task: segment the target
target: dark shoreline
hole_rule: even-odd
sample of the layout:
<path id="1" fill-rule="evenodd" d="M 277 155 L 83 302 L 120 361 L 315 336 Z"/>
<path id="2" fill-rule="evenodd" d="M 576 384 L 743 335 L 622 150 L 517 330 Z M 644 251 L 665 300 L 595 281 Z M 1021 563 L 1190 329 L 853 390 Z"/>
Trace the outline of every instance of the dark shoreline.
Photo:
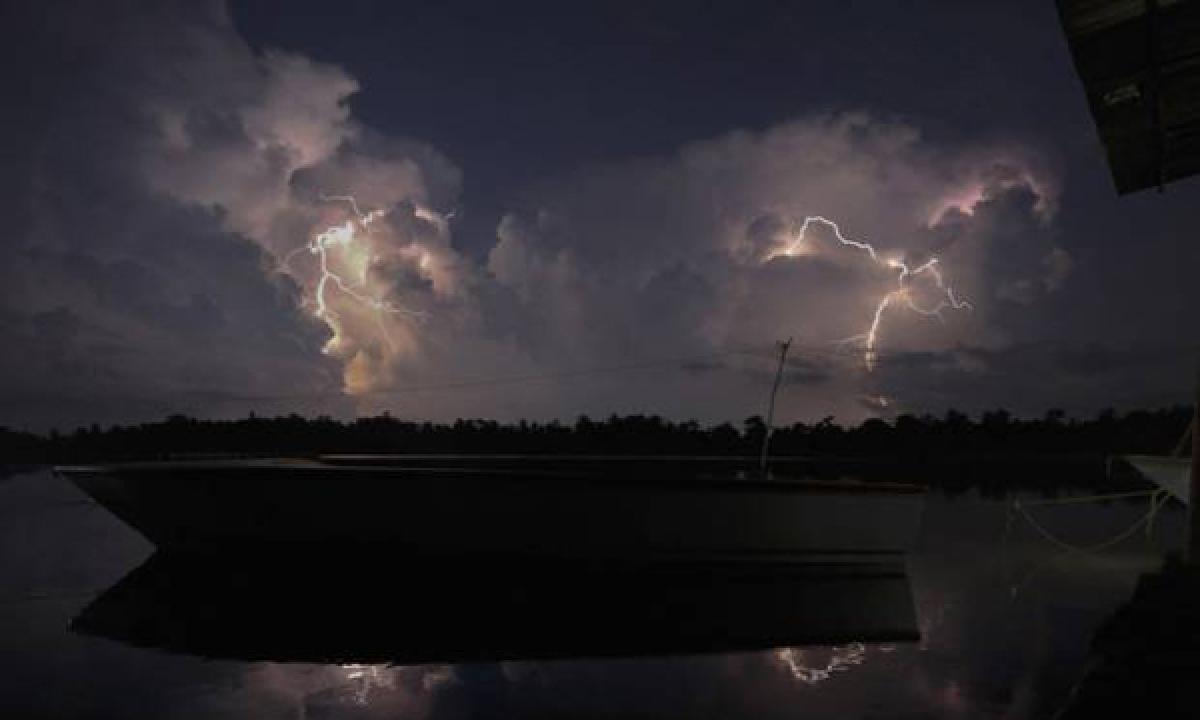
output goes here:
<path id="1" fill-rule="evenodd" d="M 672 421 L 653 415 L 613 416 L 599 421 L 582 416 L 573 423 L 501 422 L 466 418 L 450 423 L 412 422 L 385 415 L 341 421 L 326 417 L 307 418 L 297 415 L 209 421 L 176 415 L 159 422 L 103 428 L 94 425 L 65 434 L 53 431 L 44 435 L 0 429 L 0 477 L 32 466 L 190 459 L 290 457 L 309 458 L 334 454 L 404 455 L 411 462 L 418 456 L 469 457 L 476 462 L 518 457 L 549 458 L 643 458 L 668 465 L 675 474 L 701 462 L 734 467 L 739 475 L 759 476 L 758 460 L 767 428 L 760 417 L 749 417 L 740 425 Z M 1065 489 L 1132 490 L 1147 486 L 1119 457 L 1126 454 L 1164 455 L 1176 448 L 1191 418 L 1191 408 L 1181 406 L 1151 411 L 1104 412 L 1091 419 L 1075 419 L 1053 409 L 1040 418 L 1018 418 L 1000 409 L 973 418 L 953 410 L 940 417 L 903 415 L 887 421 L 873 417 L 856 426 L 840 427 L 832 418 L 778 427 L 771 432 L 769 465 L 773 474 L 828 479 L 849 478 L 917 484 L 953 493 L 976 487 L 991 495 L 1026 489 L 1050 493 Z"/>

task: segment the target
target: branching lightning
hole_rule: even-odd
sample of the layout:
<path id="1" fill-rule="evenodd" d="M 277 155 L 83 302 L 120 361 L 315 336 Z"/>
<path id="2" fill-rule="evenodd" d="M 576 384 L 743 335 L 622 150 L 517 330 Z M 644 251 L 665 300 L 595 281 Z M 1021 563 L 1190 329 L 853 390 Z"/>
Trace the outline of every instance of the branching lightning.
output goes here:
<path id="1" fill-rule="evenodd" d="M 822 216 L 814 215 L 805 218 L 793 241 L 781 254 L 791 256 L 798 255 L 807 238 L 807 233 L 812 224 L 821 224 L 832 230 L 834 236 L 841 245 L 851 247 L 864 252 L 877 264 L 897 272 L 895 289 L 885 294 L 877 303 L 869 326 L 866 332 L 847 338 L 840 342 L 861 344 L 863 348 L 863 361 L 868 371 L 874 370 L 877 362 L 877 342 L 884 316 L 889 307 L 898 302 L 920 315 L 944 320 L 943 313 L 946 309 L 970 311 L 973 307 L 970 302 L 958 296 L 954 290 L 946 281 L 938 266 L 938 257 L 932 257 L 920 265 L 913 267 L 900 258 L 883 258 L 870 243 L 846 238 L 836 223 Z M 933 306 L 922 306 L 912 296 L 911 287 L 912 279 L 923 275 L 928 276 L 941 296 Z"/>
<path id="2" fill-rule="evenodd" d="M 371 234 L 372 225 L 387 214 L 387 210 L 377 209 L 363 213 L 354 197 L 348 195 L 322 196 L 322 200 L 329 202 L 344 202 L 350 207 L 353 216 L 342 223 L 327 228 L 287 255 L 281 264 L 281 269 L 287 270 L 293 258 L 306 251 L 317 257 L 319 274 L 312 301 L 315 305 L 314 315 L 328 325 L 333 334 L 324 347 L 325 353 L 332 353 L 338 348 L 342 335 L 342 324 L 336 311 L 331 307 L 329 295 L 331 285 L 348 297 L 375 313 L 385 340 L 390 344 L 391 340 L 382 318 L 383 314 L 399 314 L 422 318 L 426 314 L 400 306 L 387 299 L 371 295 L 363 291 L 368 279 L 368 273 L 374 258 L 369 244 L 363 239 Z M 337 252 L 343 263 L 358 264 L 360 277 L 357 282 L 350 282 L 341 271 L 333 269 L 331 254 Z"/>
<path id="3" fill-rule="evenodd" d="M 775 654 L 795 679 L 809 685 L 815 685 L 829 679 L 836 673 L 844 672 L 855 666 L 863 664 L 867 657 L 866 647 L 863 643 L 855 642 L 841 646 L 835 646 L 829 649 L 829 656 L 824 665 L 812 662 L 805 649 L 788 647 L 777 650 Z"/>

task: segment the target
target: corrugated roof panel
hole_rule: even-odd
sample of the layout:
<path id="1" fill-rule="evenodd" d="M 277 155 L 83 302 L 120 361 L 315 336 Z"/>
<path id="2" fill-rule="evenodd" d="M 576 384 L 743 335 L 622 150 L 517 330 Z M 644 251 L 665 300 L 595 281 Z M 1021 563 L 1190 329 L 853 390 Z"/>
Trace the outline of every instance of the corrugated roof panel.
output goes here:
<path id="1" fill-rule="evenodd" d="M 1095 121 L 1107 151 L 1110 167 L 1118 192 L 1127 193 L 1190 176 L 1200 171 L 1200 2 L 1176 0 L 1058 0 L 1064 30 Z"/>

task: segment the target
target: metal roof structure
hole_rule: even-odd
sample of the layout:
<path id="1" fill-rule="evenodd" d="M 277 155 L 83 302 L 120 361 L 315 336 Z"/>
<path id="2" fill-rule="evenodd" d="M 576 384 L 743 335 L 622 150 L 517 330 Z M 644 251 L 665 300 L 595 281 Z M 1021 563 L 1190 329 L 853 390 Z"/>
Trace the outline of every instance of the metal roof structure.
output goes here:
<path id="1" fill-rule="evenodd" d="M 1099 134 L 1106 148 L 1110 169 L 1119 195 L 1153 187 L 1162 188 L 1168 183 L 1200 172 L 1200 2 L 1185 0 L 1057 0 L 1061 22 Z"/>

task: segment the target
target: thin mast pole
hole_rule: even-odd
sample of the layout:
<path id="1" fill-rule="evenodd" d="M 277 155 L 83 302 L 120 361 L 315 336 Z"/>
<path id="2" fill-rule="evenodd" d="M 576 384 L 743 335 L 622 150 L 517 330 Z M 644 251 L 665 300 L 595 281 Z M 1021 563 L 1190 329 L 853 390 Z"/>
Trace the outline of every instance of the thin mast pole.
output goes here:
<path id="1" fill-rule="evenodd" d="M 777 369 L 771 391 L 765 423 L 765 429 L 760 456 L 760 472 L 765 475 L 767 466 L 768 446 L 773 430 L 773 418 L 777 393 L 781 385 L 786 359 L 792 340 L 790 337 L 780 344 L 780 354 Z"/>

